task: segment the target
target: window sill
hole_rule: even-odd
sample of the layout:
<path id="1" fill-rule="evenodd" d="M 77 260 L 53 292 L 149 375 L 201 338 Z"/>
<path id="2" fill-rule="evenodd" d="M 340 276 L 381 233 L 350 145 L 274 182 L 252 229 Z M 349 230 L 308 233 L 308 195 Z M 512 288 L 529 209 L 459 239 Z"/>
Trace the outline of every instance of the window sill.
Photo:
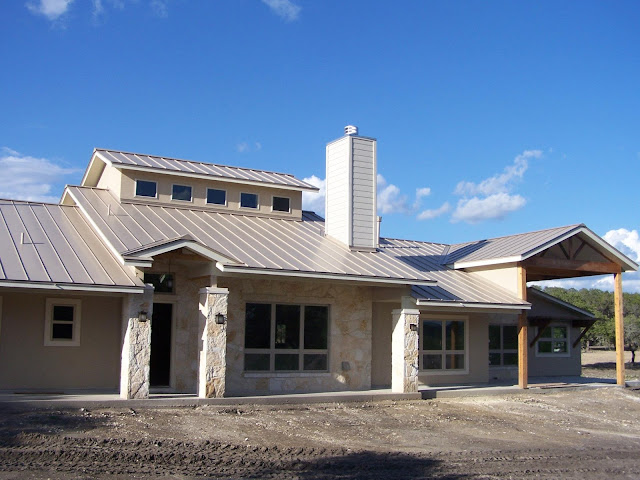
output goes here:
<path id="1" fill-rule="evenodd" d="M 449 375 L 468 375 L 470 371 L 466 370 L 419 370 L 418 377 L 436 376 Z"/>
<path id="2" fill-rule="evenodd" d="M 331 372 L 243 372 L 242 376 L 245 378 L 264 378 L 266 377 L 271 378 L 275 377 L 280 378 L 297 378 L 320 377 L 327 377 L 331 376 Z"/>

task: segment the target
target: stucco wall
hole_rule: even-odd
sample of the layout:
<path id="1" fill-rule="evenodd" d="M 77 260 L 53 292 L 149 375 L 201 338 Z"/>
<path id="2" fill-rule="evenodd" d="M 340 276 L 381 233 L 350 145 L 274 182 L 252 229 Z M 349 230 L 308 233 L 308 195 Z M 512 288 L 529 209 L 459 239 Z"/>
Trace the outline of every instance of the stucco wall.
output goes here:
<path id="1" fill-rule="evenodd" d="M 500 286 L 513 294 L 518 295 L 518 269 L 516 264 L 502 264 L 504 265 L 470 268 L 465 270 L 475 275 L 480 276 Z"/>
<path id="2" fill-rule="evenodd" d="M 354 287 L 323 282 L 303 281 L 295 282 L 275 280 L 246 280 L 230 278 L 218 278 L 218 287 L 229 288 L 227 340 L 227 365 L 226 392 L 228 396 L 294 392 L 312 392 L 369 389 L 371 384 L 371 352 L 372 296 L 371 287 Z M 247 302 L 291 303 L 328 305 L 330 310 L 329 333 L 329 371 L 320 373 L 247 373 L 243 371 L 244 353 L 245 306 Z M 347 362 L 349 369 L 343 369 L 343 362 Z"/>
<path id="3" fill-rule="evenodd" d="M 102 188 L 111 190 L 116 196 L 116 197 L 120 197 L 122 184 L 122 176 L 121 171 L 109 165 L 105 165 L 103 172 L 100 177 L 97 184 L 97 188 Z"/>
<path id="4" fill-rule="evenodd" d="M 0 333 L 0 389 L 94 389 L 103 389 L 117 391 L 119 385 L 120 361 L 121 298 L 112 296 L 98 296 L 56 295 L 60 298 L 81 299 L 81 312 L 80 347 L 44 346 L 45 304 L 47 298 L 54 298 L 53 294 L 35 293 L 12 293 L 2 292 L 2 329 Z"/>

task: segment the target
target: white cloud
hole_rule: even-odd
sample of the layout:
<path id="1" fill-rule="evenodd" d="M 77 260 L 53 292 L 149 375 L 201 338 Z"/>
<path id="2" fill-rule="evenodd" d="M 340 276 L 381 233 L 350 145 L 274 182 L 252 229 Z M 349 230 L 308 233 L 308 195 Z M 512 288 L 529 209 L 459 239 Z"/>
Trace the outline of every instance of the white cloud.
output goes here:
<path id="1" fill-rule="evenodd" d="M 605 240 L 626 255 L 637 262 L 640 262 L 640 237 L 637 230 L 628 230 L 624 228 L 620 228 L 620 229 L 608 231 L 603 237 Z"/>
<path id="2" fill-rule="evenodd" d="M 60 166 L 45 158 L 38 158 L 24 155 L 5 147 L 0 150 L 0 170 L 2 174 L 0 178 L 0 198 L 57 203 L 61 195 L 51 195 L 55 183 L 59 182 L 67 175 L 78 172 L 79 170 Z"/>
<path id="3" fill-rule="evenodd" d="M 508 214 L 521 208 L 526 204 L 526 200 L 520 195 L 512 195 L 505 193 L 497 193 L 484 198 L 475 197 L 468 199 L 466 198 L 459 200 L 456 209 L 452 215 L 452 222 L 463 221 L 470 223 L 478 223 L 486 220 L 503 218 Z"/>
<path id="4" fill-rule="evenodd" d="M 417 219 L 420 220 L 430 220 L 440 216 L 450 211 L 451 207 L 449 203 L 445 202 L 442 206 L 436 209 L 429 209 L 425 210 L 418 214 Z"/>
<path id="5" fill-rule="evenodd" d="M 302 192 L 302 206 L 303 210 L 312 211 L 324 217 L 325 207 L 326 185 L 325 179 L 321 179 L 313 175 L 310 177 L 304 178 L 303 181 L 319 188 L 319 192 Z"/>
<path id="6" fill-rule="evenodd" d="M 71 4 L 75 0 L 39 0 L 39 2 L 35 2 L 27 3 L 27 8 L 34 13 L 44 15 L 50 20 L 56 20 L 66 12 Z"/>
<path id="7" fill-rule="evenodd" d="M 464 181 L 458 183 L 454 192 L 456 195 L 483 195 L 487 196 L 495 194 L 509 191 L 510 187 L 513 182 L 522 178 L 528 167 L 528 160 L 531 158 L 540 158 L 543 153 L 539 150 L 528 150 L 515 157 L 513 165 L 506 166 L 502 173 L 486 179 L 478 184 Z"/>
<path id="8" fill-rule="evenodd" d="M 255 142 L 253 145 L 248 142 L 241 142 L 236 145 L 236 148 L 237 152 L 242 153 L 247 153 L 253 151 L 258 151 L 262 149 L 262 146 L 260 142 Z"/>
<path id="9" fill-rule="evenodd" d="M 503 218 L 508 214 L 523 207 L 527 202 L 522 196 L 510 193 L 515 183 L 521 180 L 528 167 L 529 159 L 540 158 L 543 153 L 539 150 L 527 150 L 515 157 L 513 164 L 504 168 L 503 172 L 488 178 L 478 183 L 463 181 L 459 182 L 454 190 L 454 194 L 464 197 L 459 200 L 451 219 L 453 222 L 462 221 L 470 223 L 478 223 L 486 220 Z"/>
<path id="10" fill-rule="evenodd" d="M 377 177 L 377 207 L 379 212 L 383 214 L 396 213 L 405 213 L 410 210 L 407 196 L 400 193 L 400 189 L 396 186 L 388 183 L 382 175 L 378 174 Z"/>
<path id="11" fill-rule="evenodd" d="M 294 21 L 298 19 L 301 9 L 301 7 L 297 5 L 290 0 L 262 0 L 262 2 L 268 6 L 275 14 L 279 16 L 283 19 L 288 22 Z"/>
<path id="12" fill-rule="evenodd" d="M 159 17 L 164 18 L 168 17 L 168 0 L 151 0 L 150 5 L 154 13 Z"/>

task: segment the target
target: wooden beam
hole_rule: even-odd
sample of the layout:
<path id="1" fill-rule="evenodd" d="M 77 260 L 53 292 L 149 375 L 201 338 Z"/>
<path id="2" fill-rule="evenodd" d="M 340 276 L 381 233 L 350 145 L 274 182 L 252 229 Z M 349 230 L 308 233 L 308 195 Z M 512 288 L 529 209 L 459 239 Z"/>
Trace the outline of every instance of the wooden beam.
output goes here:
<path id="1" fill-rule="evenodd" d="M 539 323 L 541 324 L 538 327 L 538 332 L 537 334 L 534 338 L 529 345 L 532 349 L 536 343 L 542 335 L 544 331 L 544 329 L 548 327 L 551 322 L 551 320 L 545 320 Z"/>
<path id="2" fill-rule="evenodd" d="M 576 258 L 584 247 L 585 247 L 586 243 L 585 241 L 582 241 L 580 245 L 574 253 L 572 259 L 574 259 L 575 261 Z"/>
<path id="3" fill-rule="evenodd" d="M 585 327 L 579 336 L 573 343 L 572 347 L 575 348 L 576 348 L 582 339 L 595 323 L 596 322 L 594 322 L 589 325 Z"/>
<path id="4" fill-rule="evenodd" d="M 518 329 L 518 384 L 520 388 L 524 389 L 528 388 L 528 334 L 527 315 L 525 310 L 519 314 Z M 518 265 L 518 297 L 526 302 L 527 297 L 526 282 L 526 268 L 521 265 Z"/>
<path id="5" fill-rule="evenodd" d="M 622 275 L 621 271 L 620 271 L 614 275 L 614 297 L 615 319 L 615 331 L 616 361 L 617 383 L 620 386 L 625 386 L 625 375 L 624 352 L 624 331 L 623 308 Z"/>
<path id="6" fill-rule="evenodd" d="M 590 272 L 594 274 L 615 273 L 621 270 L 618 264 L 611 262 L 598 262 L 573 260 L 553 259 L 536 257 L 532 257 L 523 262 L 523 266 L 527 268 L 532 267 L 536 267 L 536 269 L 555 270 L 565 270 L 581 272 Z"/>

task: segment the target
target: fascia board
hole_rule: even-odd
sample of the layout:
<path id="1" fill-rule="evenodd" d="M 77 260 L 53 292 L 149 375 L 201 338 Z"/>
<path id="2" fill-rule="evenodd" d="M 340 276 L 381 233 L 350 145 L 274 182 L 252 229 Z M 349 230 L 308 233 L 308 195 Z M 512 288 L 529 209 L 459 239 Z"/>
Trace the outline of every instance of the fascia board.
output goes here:
<path id="1" fill-rule="evenodd" d="M 474 261 L 468 261 L 456 262 L 447 266 L 456 270 L 460 269 L 477 267 L 484 266 L 490 266 L 518 262 L 523 260 L 522 255 L 513 256 L 500 258 L 478 260 Z"/>
<path id="2" fill-rule="evenodd" d="M 112 164 L 115 169 L 149 172 L 167 175 L 173 175 L 182 177 L 195 178 L 209 180 L 214 180 L 222 182 L 258 186 L 277 189 L 297 191 L 318 192 L 320 188 L 314 187 L 308 187 L 288 185 L 267 182 L 263 182 L 251 180 L 220 176 L 202 174 L 172 170 L 168 170 L 150 167 L 146 167 L 137 165 L 119 164 Z"/>
<path id="3" fill-rule="evenodd" d="M 417 299 L 416 304 L 419 306 L 429 306 L 438 307 L 459 308 L 484 309 L 517 310 L 531 310 L 531 303 L 521 304 L 507 304 L 485 303 L 454 302 L 433 301 Z"/>
<path id="4" fill-rule="evenodd" d="M 191 240 L 176 240 L 178 241 L 171 242 L 146 249 L 139 250 L 140 258 L 137 254 L 127 256 L 125 252 L 126 261 L 133 262 L 137 261 L 148 262 L 153 261 L 152 257 L 182 248 L 187 248 L 215 262 L 238 264 L 242 264 L 234 259 L 226 257 L 217 252 Z"/>
<path id="5" fill-rule="evenodd" d="M 393 278 L 362 276 L 325 273 L 306 272 L 283 270 L 273 270 L 247 267 L 243 267 L 224 265 L 219 262 L 215 266 L 221 271 L 227 273 L 235 273 L 261 275 L 267 275 L 287 277 L 306 278 L 337 280 L 355 282 L 379 283 L 384 284 L 434 286 L 438 282 L 430 280 L 417 280 Z"/>
<path id="6" fill-rule="evenodd" d="M 112 165 L 111 161 L 106 158 L 100 154 L 100 152 L 94 149 L 93 155 L 80 183 L 83 186 L 87 186 L 85 183 L 88 177 L 94 166 L 94 164 L 97 158 L 102 161 L 107 165 L 111 166 Z M 91 185 L 94 186 L 96 185 Z"/>
<path id="7" fill-rule="evenodd" d="M 50 283 L 27 282 L 13 281 L 0 281 L 0 288 L 28 288 L 48 290 L 67 291 L 87 291 L 102 292 L 125 293 L 144 293 L 144 287 L 134 286 L 129 287 L 123 286 L 110 286 L 98 285 L 76 284 Z"/>

